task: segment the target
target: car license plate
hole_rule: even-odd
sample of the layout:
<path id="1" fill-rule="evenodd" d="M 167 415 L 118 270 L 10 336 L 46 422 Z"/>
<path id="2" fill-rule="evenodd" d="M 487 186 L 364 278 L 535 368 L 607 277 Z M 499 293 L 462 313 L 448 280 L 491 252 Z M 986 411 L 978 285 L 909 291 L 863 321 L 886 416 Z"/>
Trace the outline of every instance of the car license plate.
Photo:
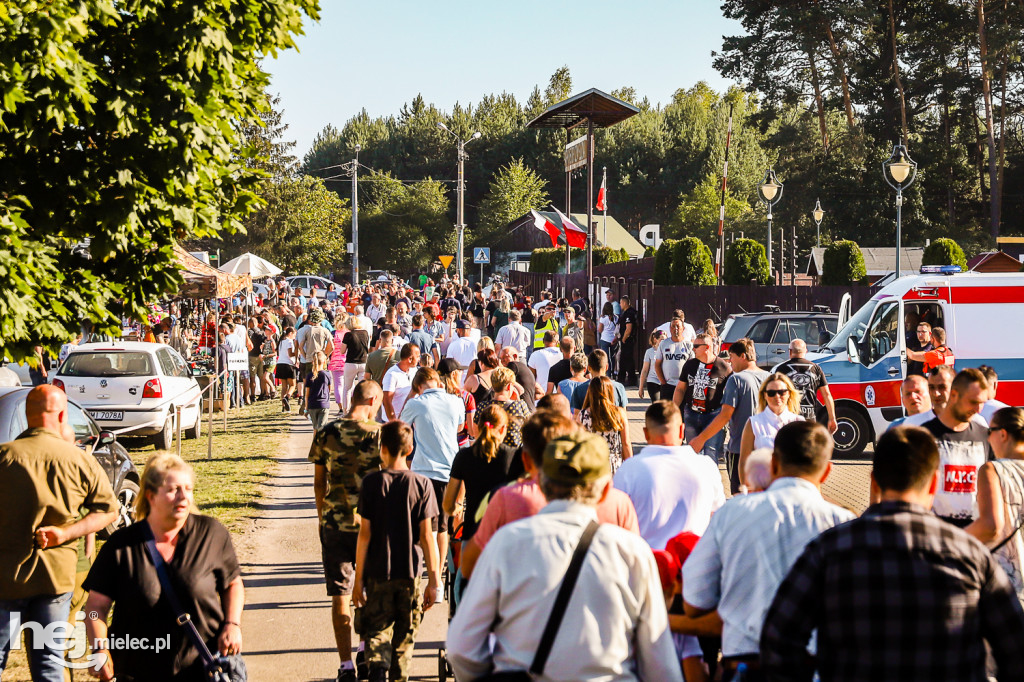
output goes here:
<path id="1" fill-rule="evenodd" d="M 91 416 L 96 420 L 101 421 L 123 421 L 123 411 L 90 411 Z"/>

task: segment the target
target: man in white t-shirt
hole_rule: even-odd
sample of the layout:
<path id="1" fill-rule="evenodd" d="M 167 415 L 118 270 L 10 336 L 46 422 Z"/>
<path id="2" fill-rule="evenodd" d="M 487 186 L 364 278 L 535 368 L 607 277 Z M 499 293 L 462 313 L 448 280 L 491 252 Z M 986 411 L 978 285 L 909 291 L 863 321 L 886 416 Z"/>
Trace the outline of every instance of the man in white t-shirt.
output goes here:
<path id="1" fill-rule="evenodd" d="M 676 386 L 679 381 L 683 364 L 693 356 L 693 340 L 687 341 L 684 337 L 685 324 L 681 318 L 674 318 L 669 324 L 669 337 L 661 341 L 657 349 L 654 369 L 661 384 L 660 399 L 665 400 L 672 400 Z"/>
<path id="2" fill-rule="evenodd" d="M 529 359 L 528 365 L 534 372 L 536 379 L 536 388 L 538 397 L 545 393 L 548 385 L 548 376 L 551 367 L 562 359 L 562 353 L 556 346 L 558 339 L 557 333 L 552 330 L 544 331 L 542 339 L 543 347 L 535 350 Z"/>
<path id="3" fill-rule="evenodd" d="M 418 368 L 420 349 L 414 344 L 405 344 L 399 353 L 400 361 L 385 373 L 382 383 L 383 395 L 383 405 L 387 419 L 392 420 L 399 418 L 403 407 L 411 389 L 412 380 Z"/>
<path id="4" fill-rule="evenodd" d="M 445 356 L 454 359 L 460 364 L 468 367 L 476 357 L 476 343 L 470 336 L 471 328 L 469 322 L 460 318 L 455 321 L 457 338 L 452 339 L 447 349 Z"/>
<path id="5" fill-rule="evenodd" d="M 703 536 L 714 512 L 725 503 L 724 489 L 720 472 L 716 464 L 683 443 L 683 419 L 678 407 L 672 401 L 656 401 L 646 410 L 644 432 L 648 445 L 635 456 L 624 461 L 614 476 L 614 486 L 629 495 L 636 509 L 641 535 L 654 550 L 664 549 L 669 540 L 681 533 L 688 531 Z"/>
<path id="6" fill-rule="evenodd" d="M 671 324 L 675 319 L 679 319 L 682 324 L 682 339 L 692 345 L 695 339 L 697 334 L 693 326 L 685 321 L 685 314 L 680 308 L 673 311 L 673 316 L 670 321 L 658 326 L 656 330 L 664 331 L 667 334 L 671 334 Z"/>

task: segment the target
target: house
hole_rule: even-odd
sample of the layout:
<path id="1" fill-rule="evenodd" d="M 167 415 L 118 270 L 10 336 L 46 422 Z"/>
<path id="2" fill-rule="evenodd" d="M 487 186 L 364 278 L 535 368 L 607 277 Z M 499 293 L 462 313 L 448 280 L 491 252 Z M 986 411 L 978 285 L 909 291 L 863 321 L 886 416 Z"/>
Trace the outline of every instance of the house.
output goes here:
<path id="1" fill-rule="evenodd" d="M 967 261 L 967 270 L 974 271 L 989 273 L 1002 272 L 1021 272 L 1021 262 L 1010 255 L 1002 251 L 992 251 L 980 254 Z"/>
<path id="2" fill-rule="evenodd" d="M 895 247 L 860 247 L 864 259 L 868 284 L 875 284 L 889 276 L 894 275 L 896 260 Z M 902 247 L 900 264 L 901 270 L 901 275 L 920 272 L 923 258 L 924 247 Z M 806 274 L 815 278 L 819 278 L 823 270 L 824 247 L 816 247 L 811 249 L 807 267 Z"/>
<path id="3" fill-rule="evenodd" d="M 478 246 L 491 246 L 492 266 L 497 270 L 528 270 L 528 265 L 532 251 L 537 248 L 552 248 L 551 239 L 547 234 L 536 228 L 532 214 L 528 213 L 507 224 L 504 236 L 491 244 L 482 244 Z M 597 247 L 606 245 L 614 249 L 625 249 L 631 260 L 644 257 L 645 247 L 612 216 L 595 215 L 594 242 Z M 583 213 L 573 213 L 570 217 L 577 226 L 585 230 L 587 215 Z M 555 225 L 560 227 L 560 219 L 555 212 L 537 211 Z M 563 249 L 565 245 L 564 235 L 559 235 L 558 243 Z"/>
<path id="4" fill-rule="evenodd" d="M 996 238 L 997 245 L 1000 251 L 1019 261 L 1024 262 L 1024 237 L 1002 236 Z"/>

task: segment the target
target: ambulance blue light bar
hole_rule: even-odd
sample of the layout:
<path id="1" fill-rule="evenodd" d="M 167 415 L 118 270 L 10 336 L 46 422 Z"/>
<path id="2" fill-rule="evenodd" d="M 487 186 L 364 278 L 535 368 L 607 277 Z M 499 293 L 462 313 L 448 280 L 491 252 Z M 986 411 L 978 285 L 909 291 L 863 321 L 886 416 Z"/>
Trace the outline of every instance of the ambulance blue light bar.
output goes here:
<path id="1" fill-rule="evenodd" d="M 962 272 L 963 270 L 959 265 L 923 265 L 920 270 L 920 274 L 941 274 L 950 275 Z"/>

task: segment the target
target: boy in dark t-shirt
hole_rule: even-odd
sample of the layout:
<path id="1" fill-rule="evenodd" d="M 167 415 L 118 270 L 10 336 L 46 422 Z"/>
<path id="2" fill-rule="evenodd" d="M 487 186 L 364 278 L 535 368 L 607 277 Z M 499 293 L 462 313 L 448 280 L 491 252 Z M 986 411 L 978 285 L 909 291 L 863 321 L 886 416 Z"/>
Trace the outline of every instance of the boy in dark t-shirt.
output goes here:
<path id="1" fill-rule="evenodd" d="M 391 421 L 380 428 L 381 458 L 385 468 L 363 478 L 358 505 L 361 520 L 356 553 L 356 571 L 353 589 L 353 605 L 363 608 L 360 615 L 360 633 L 366 645 L 369 680 L 385 680 L 390 673 L 390 680 L 404 682 L 408 677 L 416 634 L 424 611 L 434 604 L 438 589 L 439 561 L 435 536 L 431 530 L 431 520 L 439 515 L 438 505 L 430 480 L 409 470 L 407 459 L 413 448 L 412 428 L 400 421 Z M 427 563 L 428 581 L 424 598 L 420 604 L 420 584 L 424 555 Z"/>

